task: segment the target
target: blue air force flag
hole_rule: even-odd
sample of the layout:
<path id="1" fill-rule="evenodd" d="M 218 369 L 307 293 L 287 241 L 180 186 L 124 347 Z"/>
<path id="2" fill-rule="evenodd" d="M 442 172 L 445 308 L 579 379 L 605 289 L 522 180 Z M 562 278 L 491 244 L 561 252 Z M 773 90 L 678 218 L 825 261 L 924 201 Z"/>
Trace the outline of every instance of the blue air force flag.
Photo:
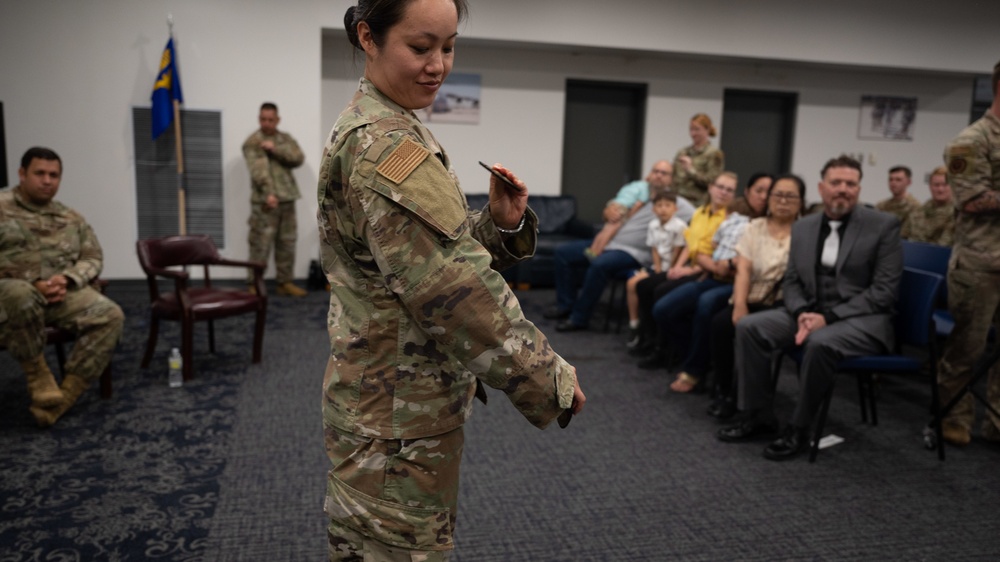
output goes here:
<path id="1" fill-rule="evenodd" d="M 151 96 L 152 106 L 151 112 L 152 122 L 152 136 L 154 140 L 165 130 L 170 126 L 173 120 L 173 99 L 183 103 L 181 88 L 172 37 L 168 41 L 162 55 L 159 69 Z"/>

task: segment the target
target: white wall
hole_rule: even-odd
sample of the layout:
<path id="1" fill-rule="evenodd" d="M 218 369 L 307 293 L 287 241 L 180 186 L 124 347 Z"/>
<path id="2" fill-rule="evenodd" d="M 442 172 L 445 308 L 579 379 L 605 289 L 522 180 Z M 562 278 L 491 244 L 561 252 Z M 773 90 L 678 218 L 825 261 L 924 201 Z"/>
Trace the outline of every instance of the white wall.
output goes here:
<path id="1" fill-rule="evenodd" d="M 687 131 L 688 119 L 697 112 L 707 112 L 717 124 L 721 121 L 723 93 L 727 87 L 792 92 L 800 94 L 791 169 L 813 186 L 824 161 L 843 152 L 865 155 L 862 199 L 873 203 L 890 196 L 887 185 L 888 168 L 898 164 L 909 165 L 915 172 L 914 194 L 924 200 L 928 195 L 921 183 L 923 174 L 942 163 L 942 148 L 968 121 L 972 82 L 965 77 L 865 70 L 819 69 L 781 63 L 751 64 L 702 60 L 695 61 L 659 56 L 577 54 L 541 49 L 513 48 L 468 44 L 458 46 L 455 71 L 479 73 L 482 77 L 481 125 L 431 124 L 433 133 L 448 151 L 466 193 L 484 192 L 488 187 L 488 176 L 477 167 L 476 160 L 499 160 L 514 169 L 536 194 L 554 194 L 560 192 L 565 79 L 576 78 L 649 83 L 644 159 L 646 168 L 659 158 L 671 159 L 678 148 L 690 143 Z M 918 113 L 911 142 L 857 140 L 860 98 L 863 94 L 918 96 Z M 332 123 L 353 93 L 363 66 L 353 63 L 350 47 L 342 33 L 329 33 L 324 41 L 323 68 L 323 121 Z M 609 193 L 619 186 L 608 186 Z"/>
<path id="2" fill-rule="evenodd" d="M 577 0 L 471 0 L 471 18 L 463 36 L 506 41 L 632 49 L 660 52 L 714 55 L 872 67 L 983 73 L 997 62 L 999 48 L 995 23 L 1000 20 L 1000 3 L 995 0 L 969 0 L 959 5 L 933 0 L 839 0 L 832 2 L 794 0 L 620 0 L 608 2 L 581 2 Z"/>
<path id="3" fill-rule="evenodd" d="M 718 120 L 725 86 L 800 91 L 800 106 L 793 168 L 811 179 L 825 157 L 841 150 L 874 152 L 877 163 L 866 170 L 879 184 L 866 183 L 865 198 L 876 199 L 872 186 L 884 189 L 884 168 L 898 160 L 924 172 L 940 160 L 940 145 L 965 123 L 973 73 L 986 73 L 999 53 L 992 22 L 1000 21 L 1000 2 L 975 2 L 943 14 L 934 1 L 861 3 L 856 0 L 825 6 L 782 0 L 752 2 L 627 0 L 597 6 L 564 0 L 472 0 L 471 20 L 463 26 L 456 70 L 483 73 L 484 110 L 481 126 L 436 125 L 433 129 L 453 157 L 467 192 L 485 184 L 485 174 L 473 166 L 476 160 L 499 160 L 516 167 L 538 193 L 555 193 L 559 187 L 564 82 L 567 76 L 649 82 L 650 94 L 645 159 L 648 163 L 686 143 L 685 120 L 696 111 L 705 111 Z M 238 148 L 256 125 L 257 107 L 266 99 L 281 107 L 281 128 L 295 134 L 308 158 L 296 174 L 304 196 L 298 208 L 300 238 L 296 274 L 303 278 L 308 260 L 317 254 L 314 189 L 322 140 L 353 91 L 363 60 L 349 72 L 330 69 L 350 62 L 348 51 L 321 53 L 322 29 L 341 29 L 346 0 L 296 0 L 282 3 L 259 0 L 165 0 L 147 3 L 130 0 L 0 0 L 0 101 L 4 102 L 9 177 L 15 178 L 19 156 L 29 145 L 49 145 L 63 156 L 66 172 L 59 198 L 88 217 L 105 248 L 105 276 L 112 279 L 142 277 L 134 252 L 136 233 L 131 106 L 146 106 L 166 36 L 166 13 L 173 13 L 186 108 L 222 110 L 226 256 L 245 257 L 250 182 Z M 920 99 L 914 143 L 855 141 L 858 97 L 863 93 L 914 95 Z M 729 62 L 660 56 L 652 52 L 726 54 Z M 753 62 L 746 58 L 821 62 L 821 67 Z M 607 48 L 651 51 L 641 56 L 608 54 Z M 572 54 L 566 46 L 597 47 L 600 54 Z"/>
<path id="4" fill-rule="evenodd" d="M 31 145 L 50 146 L 64 159 L 65 174 L 58 199 L 82 212 L 94 226 L 105 252 L 105 276 L 109 278 L 142 278 L 133 246 L 137 237 L 134 162 L 131 115 L 132 106 L 148 106 L 151 89 L 168 33 L 165 16 L 172 12 L 185 108 L 222 111 L 222 126 L 226 256 L 245 258 L 250 181 L 239 149 L 243 141 L 255 128 L 259 103 L 268 99 L 280 104 L 282 128 L 296 135 L 308 158 L 295 175 L 305 196 L 299 206 L 300 239 L 296 273 L 304 277 L 309 257 L 317 253 L 314 192 L 319 147 L 319 5 L 328 3 L 313 2 L 293 11 L 279 3 L 259 1 L 196 2 L 192 1 L 137 2 L 126 0 L 65 1 L 53 0 L 0 0 L 0 75 L 0 99 L 4 102 L 9 175 L 15 183 L 19 156 Z M 222 275 L 239 273 L 219 270 Z"/>

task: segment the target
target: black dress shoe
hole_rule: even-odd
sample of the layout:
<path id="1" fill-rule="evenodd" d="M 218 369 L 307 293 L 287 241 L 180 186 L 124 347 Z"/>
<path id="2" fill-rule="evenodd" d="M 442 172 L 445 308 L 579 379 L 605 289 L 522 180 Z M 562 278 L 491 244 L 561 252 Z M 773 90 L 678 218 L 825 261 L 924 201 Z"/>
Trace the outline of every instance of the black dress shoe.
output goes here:
<path id="1" fill-rule="evenodd" d="M 667 368 L 667 353 L 661 349 L 657 348 L 648 356 L 638 361 L 637 366 L 642 369 L 648 370 L 663 369 Z"/>
<path id="2" fill-rule="evenodd" d="M 569 318 L 571 311 L 562 309 L 556 306 L 548 308 L 543 312 L 543 318 L 553 320 L 561 320 Z"/>
<path id="3" fill-rule="evenodd" d="M 810 444 L 809 439 L 808 429 L 788 426 L 782 436 L 766 447 L 763 454 L 766 459 L 779 461 L 792 459 L 809 449 Z"/>
<path id="4" fill-rule="evenodd" d="M 749 419 L 728 427 L 719 429 L 717 433 L 717 438 L 722 441 L 727 442 L 744 442 L 760 436 L 776 433 L 778 430 L 778 426 L 776 422 L 765 422 Z"/>
<path id="5" fill-rule="evenodd" d="M 569 320 L 563 320 L 556 325 L 556 332 L 569 332 L 585 330 L 587 329 L 587 326 L 581 325 L 576 324 Z"/>
<path id="6" fill-rule="evenodd" d="M 628 349 L 628 355 L 639 358 L 645 358 L 652 354 L 655 350 L 655 346 L 652 342 L 641 341 L 636 347 Z"/>
<path id="7" fill-rule="evenodd" d="M 720 420 L 727 420 L 733 417 L 737 411 L 735 404 L 730 398 L 720 396 L 715 398 L 708 408 L 707 410 L 707 414 Z"/>

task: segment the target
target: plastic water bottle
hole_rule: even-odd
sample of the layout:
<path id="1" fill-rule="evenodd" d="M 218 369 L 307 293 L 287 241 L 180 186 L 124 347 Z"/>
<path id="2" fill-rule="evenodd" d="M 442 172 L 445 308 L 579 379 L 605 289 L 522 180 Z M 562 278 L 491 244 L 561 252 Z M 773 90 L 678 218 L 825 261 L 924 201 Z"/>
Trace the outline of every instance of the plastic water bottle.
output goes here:
<path id="1" fill-rule="evenodd" d="M 172 348 L 169 358 L 169 374 L 168 379 L 169 383 L 169 387 L 174 388 L 181 387 L 183 383 L 182 368 L 182 358 L 178 348 Z"/>

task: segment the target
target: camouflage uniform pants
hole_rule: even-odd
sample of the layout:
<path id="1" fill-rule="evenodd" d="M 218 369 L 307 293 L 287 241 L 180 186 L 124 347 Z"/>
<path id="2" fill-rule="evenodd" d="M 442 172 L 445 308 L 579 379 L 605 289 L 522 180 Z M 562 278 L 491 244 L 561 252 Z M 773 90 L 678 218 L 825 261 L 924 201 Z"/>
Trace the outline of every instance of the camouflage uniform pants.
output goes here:
<path id="1" fill-rule="evenodd" d="M 0 279 L 0 339 L 17 361 L 26 361 L 35 358 L 43 352 L 45 343 L 44 326 L 50 324 L 74 333 L 77 339 L 65 365 L 65 371 L 76 375 L 89 382 L 99 377 L 109 362 L 122 331 L 124 316 L 119 306 L 94 288 L 86 287 L 67 291 L 64 300 L 58 303 L 48 304 L 42 294 L 26 281 L 14 279 Z"/>
<path id="2" fill-rule="evenodd" d="M 459 428 L 441 435 L 411 440 L 393 440 L 373 439 L 327 428 L 326 433 L 327 453 L 334 466 L 329 473 L 325 510 L 331 521 L 328 531 L 330 561 L 447 561 L 453 546 L 452 537 L 456 516 L 460 463 L 464 439 L 463 428 Z"/>
<path id="3" fill-rule="evenodd" d="M 251 216 L 248 222 L 250 228 L 248 236 L 249 252 L 249 259 L 267 264 L 273 246 L 275 255 L 276 281 L 281 284 L 292 281 L 297 235 L 297 222 L 294 201 L 280 202 L 275 209 L 270 209 L 262 204 L 253 204 Z M 253 283 L 252 272 L 248 277 L 248 282 Z"/>
<path id="4" fill-rule="evenodd" d="M 948 293 L 949 309 L 955 319 L 955 326 L 947 341 L 939 366 L 939 383 L 941 404 L 947 403 L 970 381 L 974 367 L 984 352 L 991 323 L 1000 335 L 1000 274 L 951 268 L 948 275 Z M 971 429 L 975 413 L 975 401 L 971 395 L 967 394 L 951 411 L 944 420 Z M 987 399 L 994 408 L 1000 410 L 1000 363 L 994 364 L 988 377 Z M 982 427 L 987 436 L 1000 438 L 1000 420 L 991 415 Z"/>

